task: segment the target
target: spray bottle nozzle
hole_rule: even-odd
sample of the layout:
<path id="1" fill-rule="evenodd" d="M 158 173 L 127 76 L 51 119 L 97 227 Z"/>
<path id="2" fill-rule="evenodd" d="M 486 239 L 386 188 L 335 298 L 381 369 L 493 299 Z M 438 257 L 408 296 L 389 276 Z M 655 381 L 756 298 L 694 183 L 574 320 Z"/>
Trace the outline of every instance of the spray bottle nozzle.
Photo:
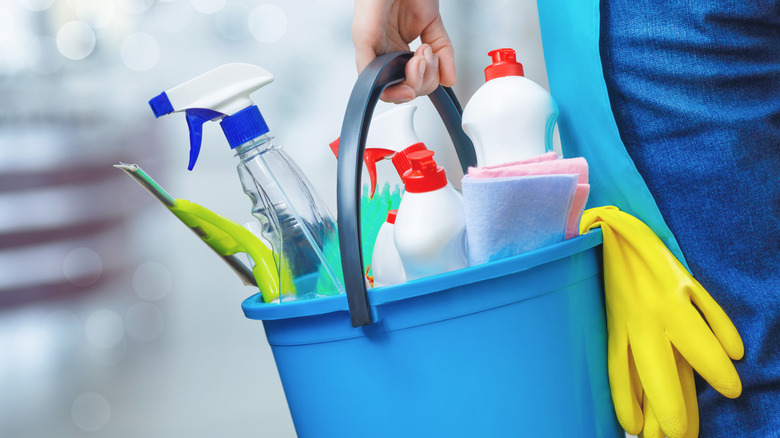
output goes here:
<path id="1" fill-rule="evenodd" d="M 253 92 L 273 81 L 273 76 L 262 68 L 248 64 L 225 64 L 180 85 L 160 94 L 148 102 L 156 117 L 176 112 L 185 112 L 190 134 L 190 158 L 188 168 L 192 170 L 201 149 L 203 124 L 209 121 L 223 120 L 222 126 L 232 148 L 246 141 L 268 132 L 268 128 L 249 96 Z M 224 122 L 236 115 L 228 124 Z"/>
<path id="2" fill-rule="evenodd" d="M 376 162 L 391 156 L 396 153 L 393 150 L 377 148 L 365 149 L 364 156 L 364 161 L 370 180 L 370 191 L 369 195 L 371 199 L 375 192 L 377 180 Z M 335 157 L 338 157 L 339 144 L 340 138 L 338 138 L 330 143 L 330 147 Z"/>

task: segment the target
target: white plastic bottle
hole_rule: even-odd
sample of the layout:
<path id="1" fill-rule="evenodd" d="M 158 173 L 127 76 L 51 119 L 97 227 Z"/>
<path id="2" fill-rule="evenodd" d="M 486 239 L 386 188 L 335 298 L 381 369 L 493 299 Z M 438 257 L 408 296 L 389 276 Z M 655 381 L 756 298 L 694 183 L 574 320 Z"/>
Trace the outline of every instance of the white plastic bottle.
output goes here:
<path id="1" fill-rule="evenodd" d="M 474 144 L 479 166 L 496 165 L 526 159 L 552 151 L 552 136 L 558 113 L 557 107 L 550 93 L 539 85 L 523 76 L 523 66 L 517 63 L 514 49 L 503 48 L 489 52 L 493 62 L 485 70 L 486 83 L 476 91 L 464 109 L 462 117 L 462 127 Z"/>
<path id="2" fill-rule="evenodd" d="M 394 241 L 408 281 L 468 267 L 466 246 L 464 209 L 461 195 L 448 183 L 444 169 L 438 166 L 433 159 L 434 152 L 427 150 L 412 153 L 408 155 L 412 168 L 404 174 L 405 193 L 398 209 L 394 233 Z"/>
<path id="3" fill-rule="evenodd" d="M 396 106 L 385 112 L 372 118 L 365 145 L 364 160 L 371 184 L 369 193 L 373 197 L 377 184 L 377 172 L 376 163 L 385 159 L 391 159 L 399 178 L 385 181 L 393 186 L 402 184 L 402 176 L 410 167 L 407 155 L 414 152 L 427 149 L 424 144 L 419 138 L 414 128 L 414 115 L 418 106 L 411 104 Z M 329 144 L 334 155 L 338 156 L 339 138 Z"/>
<path id="4" fill-rule="evenodd" d="M 394 233 L 397 210 L 390 210 L 388 214 L 387 219 L 380 228 L 374 246 L 371 263 L 374 280 L 374 287 L 382 287 L 406 282 L 406 277 L 402 262 L 395 245 L 394 240 Z"/>

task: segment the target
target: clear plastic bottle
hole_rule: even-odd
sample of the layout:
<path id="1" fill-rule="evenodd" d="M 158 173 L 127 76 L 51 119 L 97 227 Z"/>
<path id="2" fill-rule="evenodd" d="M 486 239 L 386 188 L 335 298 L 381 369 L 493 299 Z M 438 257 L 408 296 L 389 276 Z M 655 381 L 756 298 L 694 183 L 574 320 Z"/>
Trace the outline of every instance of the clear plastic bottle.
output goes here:
<path id="1" fill-rule="evenodd" d="M 252 201 L 252 212 L 261 224 L 261 235 L 272 246 L 279 287 L 278 296 L 281 301 L 344 293 L 344 287 L 341 279 L 338 241 L 335 221 L 300 169 L 269 134 L 269 129 L 258 108 L 248 96 L 272 81 L 274 77 L 264 69 L 248 64 L 227 64 L 216 68 L 154 97 L 149 103 L 157 117 L 176 112 L 185 112 L 190 134 L 190 157 L 189 170 L 193 169 L 201 147 L 203 124 L 210 121 L 219 122 L 231 148 L 239 158 L 238 171 L 243 188 Z"/>
<path id="2" fill-rule="evenodd" d="M 261 225 L 261 234 L 271 245 L 274 253 L 280 280 L 280 291 L 283 300 L 294 295 L 297 300 L 321 295 L 337 294 L 343 292 L 343 285 L 339 275 L 327 260 L 329 253 L 338 248 L 338 239 L 335 221 L 303 173 L 296 164 L 273 139 L 270 135 L 265 134 L 235 148 L 236 154 L 240 160 L 237 169 L 244 191 L 252 201 L 252 212 Z M 333 287 L 326 287 L 329 282 Z"/>

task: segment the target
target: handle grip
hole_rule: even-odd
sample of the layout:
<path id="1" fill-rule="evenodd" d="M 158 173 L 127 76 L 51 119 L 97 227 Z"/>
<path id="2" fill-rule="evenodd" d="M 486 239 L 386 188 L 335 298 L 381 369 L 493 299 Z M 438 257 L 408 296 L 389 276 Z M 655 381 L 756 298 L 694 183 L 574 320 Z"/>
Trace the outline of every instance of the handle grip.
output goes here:
<path id="1" fill-rule="evenodd" d="M 337 201 L 338 229 L 344 280 L 352 324 L 355 328 L 373 323 L 363 271 L 360 228 L 360 207 L 361 169 L 368 130 L 374 109 L 381 93 L 388 86 L 402 81 L 405 77 L 405 65 L 413 56 L 413 52 L 396 52 L 379 56 L 367 66 L 359 76 L 349 99 L 341 131 L 337 171 Z M 451 89 L 439 86 L 429 97 L 437 110 L 452 140 L 464 174 L 470 166 L 476 166 L 476 155 L 471 141 L 461 127 L 462 108 Z"/>

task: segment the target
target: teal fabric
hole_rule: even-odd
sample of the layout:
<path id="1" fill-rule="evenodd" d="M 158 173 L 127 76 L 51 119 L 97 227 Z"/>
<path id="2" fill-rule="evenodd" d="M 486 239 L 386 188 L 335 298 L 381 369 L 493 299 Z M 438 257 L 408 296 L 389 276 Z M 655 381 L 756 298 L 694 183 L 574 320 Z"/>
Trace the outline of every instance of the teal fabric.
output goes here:
<path id="1" fill-rule="evenodd" d="M 585 157 L 588 161 L 591 190 L 587 208 L 612 204 L 643 221 L 657 234 L 670 250 L 687 268 L 687 264 L 677 241 L 664 220 L 649 190 L 623 145 L 612 111 L 603 73 L 599 48 L 599 36 L 600 16 L 598 0 L 538 0 L 538 7 L 546 67 L 551 91 L 560 111 L 558 123 L 563 155 L 568 158 L 579 156 Z"/>

